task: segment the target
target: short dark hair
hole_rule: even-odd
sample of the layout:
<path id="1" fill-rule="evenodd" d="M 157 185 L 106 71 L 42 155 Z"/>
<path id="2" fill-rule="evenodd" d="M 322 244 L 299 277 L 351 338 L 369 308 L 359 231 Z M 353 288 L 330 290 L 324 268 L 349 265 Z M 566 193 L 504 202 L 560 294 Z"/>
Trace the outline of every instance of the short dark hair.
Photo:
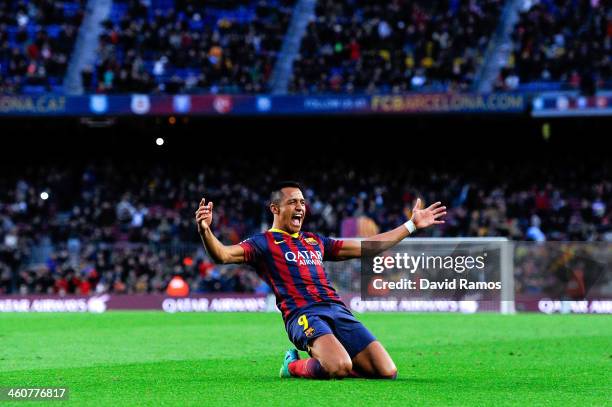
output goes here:
<path id="1" fill-rule="evenodd" d="M 282 198 L 282 188 L 299 188 L 302 192 L 302 186 L 299 182 L 293 181 L 283 181 L 278 183 L 277 183 L 271 193 L 270 198 L 270 203 L 278 204 Z"/>

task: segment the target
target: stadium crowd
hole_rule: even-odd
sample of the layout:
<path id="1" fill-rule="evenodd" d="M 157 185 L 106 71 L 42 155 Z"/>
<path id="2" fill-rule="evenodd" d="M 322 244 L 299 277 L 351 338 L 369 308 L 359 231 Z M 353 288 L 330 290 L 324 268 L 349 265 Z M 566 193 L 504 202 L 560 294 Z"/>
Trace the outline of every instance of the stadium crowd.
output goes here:
<path id="1" fill-rule="evenodd" d="M 539 83 L 560 83 L 565 89 L 580 89 L 584 94 L 592 95 L 596 88 L 612 87 L 612 9 L 609 2 L 596 0 L 578 0 L 542 1 L 524 0 L 519 20 L 514 29 L 513 36 L 514 50 L 507 65 L 502 71 L 496 85 L 497 90 L 512 90 L 522 84 Z"/>
<path id="2" fill-rule="evenodd" d="M 260 280 L 242 266 L 216 267 L 202 250 L 193 220 L 193 213 L 202 195 L 215 202 L 214 229 L 222 241 L 234 244 L 251 234 L 268 228 L 271 220 L 267 207 L 270 187 L 286 172 L 279 168 L 256 172 L 246 162 L 238 161 L 230 167 L 210 165 L 200 169 L 168 168 L 135 164 L 100 163 L 86 165 L 79 170 L 44 166 L 6 175 L 0 182 L 0 293 L 15 292 L 26 293 L 161 292 L 174 274 L 183 276 L 195 292 L 264 290 Z M 302 174 L 308 207 L 305 229 L 333 236 L 362 236 L 395 227 L 405 221 L 417 196 L 427 203 L 440 199 L 450 207 L 445 225 L 418 233 L 422 236 L 505 236 L 517 240 L 554 241 L 612 241 L 612 183 L 606 166 L 597 171 L 576 168 L 557 173 L 554 168 L 524 164 L 507 168 L 490 163 L 462 171 L 461 177 L 448 170 L 434 171 L 416 168 L 407 173 L 399 168 L 388 168 L 375 174 L 346 162 L 338 162 L 327 173 L 314 170 Z M 367 219 L 374 227 L 366 229 L 350 227 L 355 219 Z"/>
<path id="3" fill-rule="evenodd" d="M 493 34 L 498 27 L 504 2 L 500 0 L 474 0 L 467 2 L 452 0 L 397 0 L 387 1 L 319 0 L 316 6 L 315 18 L 309 22 L 289 86 L 290 93 L 395 93 L 411 91 L 468 91 L 473 83 Z M 292 16 L 295 0 L 237 0 L 198 2 L 183 0 L 115 0 L 97 45 L 97 60 L 82 71 L 84 90 L 93 93 L 269 93 L 269 80 Z M 513 52 L 494 85 L 496 90 L 513 90 L 522 88 L 579 89 L 586 94 L 593 94 L 597 88 L 611 88 L 612 11 L 608 2 L 599 0 L 523 0 L 519 19 L 512 34 Z M 20 93 L 61 92 L 66 71 L 85 10 L 86 0 L 11 0 L 0 2 L 0 93 Z"/>
<path id="4" fill-rule="evenodd" d="M 96 67 L 88 67 L 82 72 L 84 88 L 94 92 L 105 93 L 137 92 L 148 93 L 259 93 L 267 91 L 267 83 L 288 25 L 294 0 L 259 0 L 255 1 L 237 0 L 204 3 L 179 0 L 164 3 L 139 0 L 121 0 L 114 2 L 111 18 L 104 23 L 104 30 L 100 38 Z"/>
<path id="5" fill-rule="evenodd" d="M 315 20 L 310 23 L 302 43 L 300 57 L 294 65 L 294 75 L 291 90 L 298 93 L 357 92 L 404 92 L 412 90 L 461 91 L 467 90 L 482 62 L 489 38 L 497 26 L 503 1 L 499 0 L 478 0 L 467 2 L 451 0 L 422 1 L 416 0 L 397 0 L 382 2 L 373 0 L 358 2 L 347 0 L 322 0 L 317 3 Z"/>
<path id="6" fill-rule="evenodd" d="M 0 2 L 0 93 L 29 93 L 59 91 L 61 90 L 70 55 L 76 39 L 78 30 L 84 15 L 85 0 L 58 1 L 48 0 L 12 0 Z"/>

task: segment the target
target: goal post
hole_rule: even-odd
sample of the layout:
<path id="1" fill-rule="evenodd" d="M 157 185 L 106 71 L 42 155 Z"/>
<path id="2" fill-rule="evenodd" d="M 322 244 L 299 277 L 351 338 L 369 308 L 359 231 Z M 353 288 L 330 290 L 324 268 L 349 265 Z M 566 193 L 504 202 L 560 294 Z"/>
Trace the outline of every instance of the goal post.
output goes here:
<path id="1" fill-rule="evenodd" d="M 513 242 L 505 238 L 504 237 L 501 246 L 501 255 L 502 259 L 501 268 L 501 282 L 502 286 L 501 293 L 501 297 L 500 312 L 503 314 L 516 314 L 515 300 L 514 269 L 514 246 Z"/>

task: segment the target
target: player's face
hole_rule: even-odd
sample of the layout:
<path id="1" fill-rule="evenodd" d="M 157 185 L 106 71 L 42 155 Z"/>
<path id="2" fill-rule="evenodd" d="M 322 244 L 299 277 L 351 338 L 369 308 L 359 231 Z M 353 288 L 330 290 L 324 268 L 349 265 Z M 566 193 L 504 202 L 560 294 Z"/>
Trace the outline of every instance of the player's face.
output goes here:
<path id="1" fill-rule="evenodd" d="M 301 191 L 297 188 L 284 188 L 281 190 L 283 193 L 283 197 L 278 206 L 278 210 L 279 224 L 281 225 L 282 229 L 291 233 L 296 233 L 300 231 L 305 215 L 306 209 L 305 204 L 305 200 Z"/>

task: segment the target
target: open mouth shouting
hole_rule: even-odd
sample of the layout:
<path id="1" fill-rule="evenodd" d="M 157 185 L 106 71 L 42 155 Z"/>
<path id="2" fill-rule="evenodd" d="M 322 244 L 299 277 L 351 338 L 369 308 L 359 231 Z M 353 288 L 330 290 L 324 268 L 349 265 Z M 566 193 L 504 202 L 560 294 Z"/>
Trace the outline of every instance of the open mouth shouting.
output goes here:
<path id="1" fill-rule="evenodd" d="M 291 218 L 291 225 L 295 227 L 300 227 L 304 217 L 303 213 L 299 212 L 300 213 L 294 213 Z"/>

